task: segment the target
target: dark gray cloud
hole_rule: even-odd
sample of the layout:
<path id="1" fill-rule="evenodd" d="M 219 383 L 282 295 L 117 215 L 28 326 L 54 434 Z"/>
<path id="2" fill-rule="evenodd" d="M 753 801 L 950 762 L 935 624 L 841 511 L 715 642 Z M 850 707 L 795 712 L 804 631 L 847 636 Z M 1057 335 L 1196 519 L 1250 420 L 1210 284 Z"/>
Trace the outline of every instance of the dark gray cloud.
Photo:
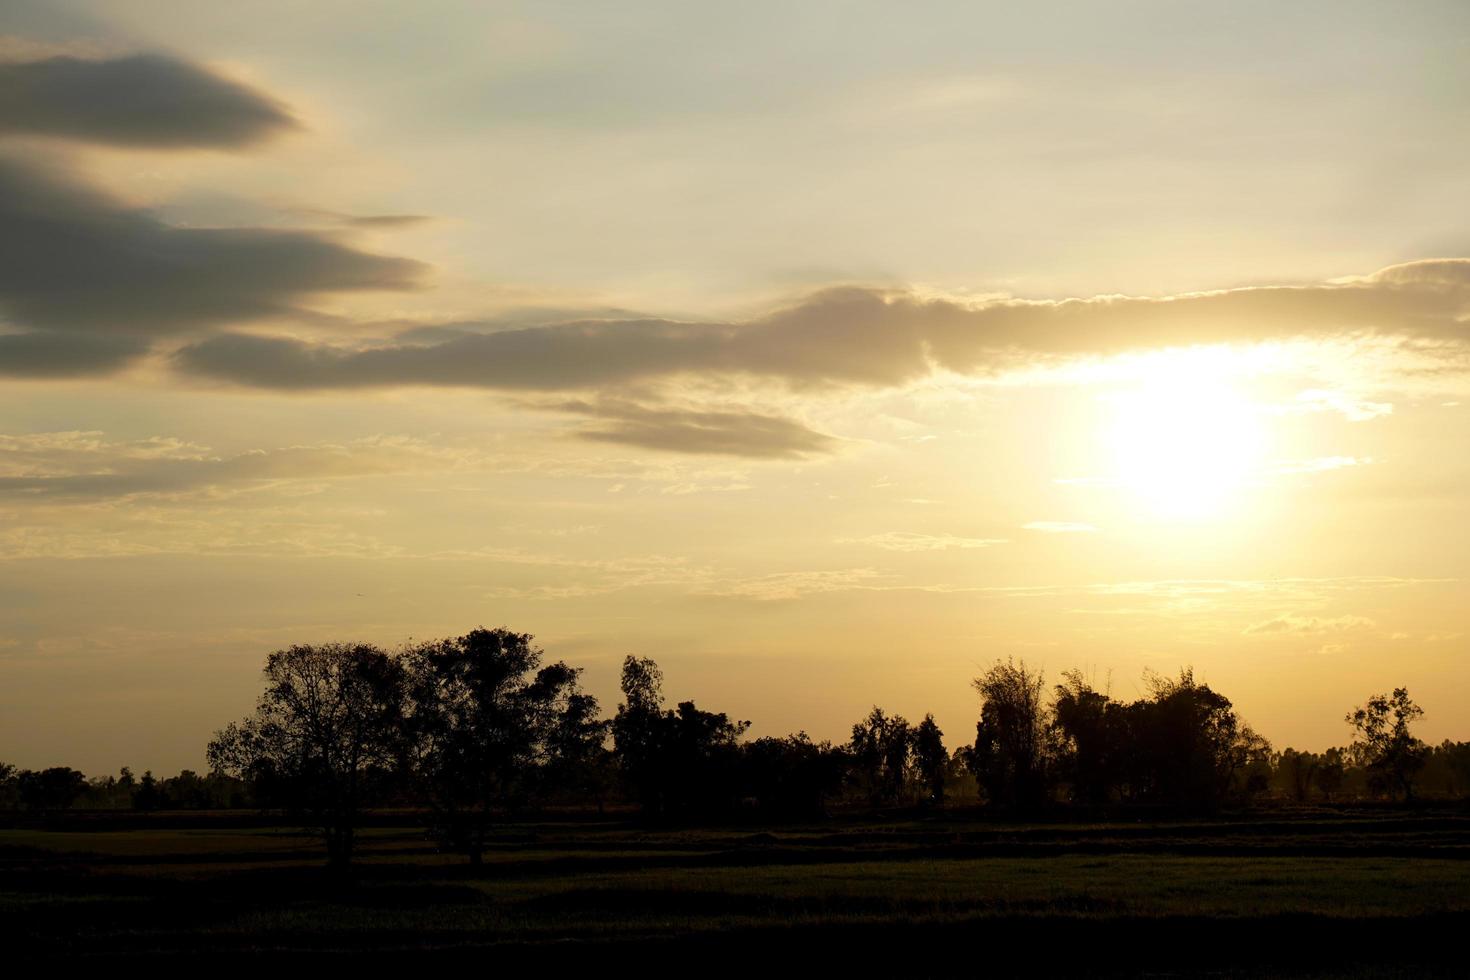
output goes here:
<path id="1" fill-rule="evenodd" d="M 201 147 L 235 149 L 255 143 L 299 125 L 284 107 L 270 97 L 181 60 L 154 53 L 99 59 L 59 56 L 36 60 L 0 62 L 0 133 L 61 137 L 115 145 L 163 148 Z"/>
<path id="2" fill-rule="evenodd" d="M 597 421 L 577 433 L 580 438 L 685 454 L 724 455 L 758 459 L 795 459 L 835 451 L 839 440 L 814 430 L 791 418 L 740 410 L 701 411 L 661 406 L 650 407 L 626 402 L 596 402 L 574 401 L 555 406 L 560 410 L 587 416 Z"/>
<path id="3" fill-rule="evenodd" d="M 31 331 L 22 333 L 0 334 L 0 376 L 29 377 L 69 377 L 91 375 L 114 370 L 129 360 L 142 354 L 148 346 L 141 338 L 122 336 L 93 336 L 78 334 L 64 334 L 45 331 Z"/>
<path id="4" fill-rule="evenodd" d="M 368 254 L 313 233 L 251 228 L 192 228 L 167 225 L 145 211 L 127 208 L 94 191 L 11 160 L 0 161 L 0 306 L 14 322 L 30 327 L 157 334 L 287 313 L 299 299 L 330 291 L 410 288 L 425 267 L 410 260 Z"/>
<path id="5" fill-rule="evenodd" d="M 299 304 L 317 294 L 341 291 L 412 288 L 426 267 L 414 261 L 363 252 L 316 233 L 250 228 L 188 228 L 167 224 L 146 211 L 129 208 L 88 187 L 25 162 L 0 158 L 0 314 L 15 328 L 32 331 L 0 344 L 0 373 L 45 375 L 107 370 L 146 348 L 141 337 L 210 329 L 222 325 L 299 312 Z M 60 334 L 85 335 L 85 339 L 61 339 Z"/>
<path id="6" fill-rule="evenodd" d="M 429 222 L 433 220 L 430 216 L 411 214 L 386 214 L 382 215 L 350 216 L 345 219 L 345 223 L 353 226 L 373 228 L 388 228 L 407 227 Z"/>
<path id="7" fill-rule="evenodd" d="M 311 208 L 294 208 L 289 212 L 311 218 L 336 224 L 363 228 L 386 229 L 409 227 L 434 221 L 431 216 L 415 214 L 395 214 L 353 215 L 325 209 Z"/>
<path id="8" fill-rule="evenodd" d="M 461 457 L 409 441 L 367 441 L 344 445 L 293 446 L 216 458 L 199 447 L 154 440 L 128 444 L 108 443 L 97 433 L 57 433 L 26 437 L 0 436 L 0 500 L 87 501 L 146 495 L 169 495 L 211 488 L 246 488 L 299 481 L 312 481 L 453 468 Z"/>
<path id="9" fill-rule="evenodd" d="M 450 385 L 516 390 L 574 390 L 613 387 L 682 374 L 744 375 L 778 379 L 797 386 L 819 384 L 896 385 L 922 377 L 936 368 L 979 374 L 1040 357 L 1102 355 L 1151 348 L 1367 332 L 1439 339 L 1470 338 L 1470 260 L 1446 259 L 1399 265 L 1365 278 L 1306 286 L 1266 286 L 1158 298 L 1102 297 L 1056 301 L 1005 300 L 974 305 L 898 292 L 848 287 L 820 292 L 793 306 L 747 323 L 697 323 L 648 318 L 582 320 L 479 332 L 463 326 L 405 331 L 389 343 L 365 347 L 315 344 L 288 338 L 222 334 L 180 350 L 176 363 L 189 372 L 242 384 L 277 389 L 344 388 L 401 385 Z"/>

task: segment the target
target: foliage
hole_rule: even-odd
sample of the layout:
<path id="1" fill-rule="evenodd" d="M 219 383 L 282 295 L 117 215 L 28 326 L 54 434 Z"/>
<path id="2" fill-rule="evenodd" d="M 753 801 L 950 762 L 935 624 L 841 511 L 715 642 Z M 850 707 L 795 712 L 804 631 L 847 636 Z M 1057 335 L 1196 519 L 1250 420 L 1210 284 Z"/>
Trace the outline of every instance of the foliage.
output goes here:
<path id="1" fill-rule="evenodd" d="M 743 745 L 744 783 L 748 796 L 755 801 L 763 813 L 792 817 L 818 816 L 824 813 L 827 800 L 840 793 L 848 764 L 847 754 L 826 742 L 814 743 L 804 731 L 783 738 L 765 736 Z"/>
<path id="2" fill-rule="evenodd" d="M 359 815 L 400 763 L 404 752 L 406 675 L 399 661 L 373 646 L 358 644 L 326 644 L 319 646 L 294 646 L 269 655 L 264 672 L 267 684 L 253 716 L 219 731 L 206 750 L 212 770 L 249 779 L 263 800 L 306 815 L 323 833 L 330 865 L 343 866 L 350 860 Z"/>
<path id="3" fill-rule="evenodd" d="M 853 727 L 847 752 L 852 763 L 852 780 L 871 803 L 896 803 L 905 796 L 910 774 L 910 759 L 913 747 L 913 732 L 909 724 L 902 716 L 888 714 L 875 705 L 869 715 Z"/>
<path id="4" fill-rule="evenodd" d="M 1240 775 L 1271 752 L 1269 744 L 1238 717 L 1229 699 L 1194 680 L 1192 669 L 1184 668 L 1177 680 L 1156 676 L 1149 678 L 1152 697 L 1129 706 L 1130 750 L 1127 755 L 1131 765 L 1129 780 L 1136 794 L 1146 799 L 1201 809 L 1214 809 L 1234 791 L 1241 795 L 1263 787 L 1237 782 Z"/>
<path id="5" fill-rule="evenodd" d="M 931 714 L 926 714 L 924 719 L 913 731 L 913 760 L 917 778 L 927 794 L 927 801 L 941 804 L 945 796 L 945 788 L 948 776 L 948 756 L 943 743 L 943 734 Z"/>
<path id="6" fill-rule="evenodd" d="M 1057 751 L 1057 777 L 1070 785 L 1071 798 L 1076 802 L 1094 805 L 1106 804 L 1121 780 L 1127 753 L 1127 719 L 1124 707 L 1093 687 L 1079 669 L 1062 673 L 1064 683 L 1054 687 L 1051 723 Z"/>
<path id="7" fill-rule="evenodd" d="M 972 682 L 982 701 L 972 764 L 989 800 L 995 804 L 1032 810 L 1043 804 L 1047 796 L 1049 757 L 1051 753 L 1050 712 L 1043 699 L 1044 681 L 1041 672 L 1031 672 L 1024 662 L 998 661 L 983 675 Z"/>
<path id="8" fill-rule="evenodd" d="M 542 652 L 531 645 L 531 635 L 481 628 L 459 637 L 422 644 L 404 653 L 409 708 L 407 725 L 413 772 L 432 813 L 431 830 L 441 843 L 480 864 L 497 808 L 503 811 L 526 800 L 560 749 L 571 753 L 566 764 L 588 755 L 600 741 L 600 730 L 588 718 L 596 718 L 597 702 L 577 689 L 579 671 L 560 662 L 542 668 Z"/>
<path id="9" fill-rule="evenodd" d="M 43 811 L 66 809 L 82 795 L 86 788 L 85 774 L 68 767 L 53 767 L 38 771 L 22 771 L 16 777 L 18 799 L 21 805 L 27 809 Z"/>
<path id="10" fill-rule="evenodd" d="M 1345 720 L 1356 731 L 1352 749 L 1358 761 L 1369 771 L 1378 787 L 1387 789 L 1390 795 L 1395 797 L 1401 792 L 1406 800 L 1413 800 L 1413 778 L 1426 762 L 1427 746 L 1410 732 L 1410 725 L 1424 714 L 1423 710 L 1412 702 L 1405 688 L 1395 688 L 1391 695 L 1376 695 L 1347 715 Z"/>
<path id="11" fill-rule="evenodd" d="M 612 723 L 615 756 L 622 772 L 647 813 L 655 815 L 703 813 L 732 806 L 737 802 L 741 756 L 739 741 L 751 722 L 732 720 L 727 714 L 702 711 L 691 700 L 679 703 L 676 710 L 663 710 L 662 675 L 654 661 L 630 656 L 625 659 L 622 677 L 623 700 Z"/>

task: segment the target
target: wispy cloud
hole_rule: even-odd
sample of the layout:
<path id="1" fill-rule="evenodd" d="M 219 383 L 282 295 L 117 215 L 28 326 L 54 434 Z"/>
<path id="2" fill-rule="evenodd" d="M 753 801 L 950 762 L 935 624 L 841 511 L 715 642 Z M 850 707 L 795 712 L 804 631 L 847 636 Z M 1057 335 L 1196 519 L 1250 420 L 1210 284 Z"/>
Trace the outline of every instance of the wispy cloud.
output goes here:
<path id="1" fill-rule="evenodd" d="M 1366 630 L 1377 626 L 1374 620 L 1365 617 L 1350 615 L 1327 617 L 1284 614 L 1253 625 L 1242 631 L 1246 635 L 1277 634 L 1308 634 L 1339 633 Z"/>
<path id="2" fill-rule="evenodd" d="M 864 545 L 899 552 L 919 552 L 955 549 L 974 549 L 987 548 L 1008 543 L 1007 539 L 966 537 L 949 534 L 936 535 L 894 531 L 853 538 L 839 538 L 837 543 Z"/>

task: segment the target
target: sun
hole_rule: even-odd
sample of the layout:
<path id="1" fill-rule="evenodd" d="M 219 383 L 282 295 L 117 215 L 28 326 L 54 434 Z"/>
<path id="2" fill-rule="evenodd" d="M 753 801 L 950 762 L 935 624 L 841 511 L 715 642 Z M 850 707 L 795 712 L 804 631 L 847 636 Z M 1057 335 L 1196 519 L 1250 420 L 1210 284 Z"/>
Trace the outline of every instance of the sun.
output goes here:
<path id="1" fill-rule="evenodd" d="M 1193 521 L 1219 518 L 1240 505 L 1246 489 L 1260 476 L 1266 456 L 1268 435 L 1262 409 L 1232 383 L 1228 362 L 1187 352 L 1156 357 L 1135 385 L 1113 393 L 1104 441 L 1114 471 L 1110 482 L 1127 489 L 1148 517 L 1172 521 Z"/>

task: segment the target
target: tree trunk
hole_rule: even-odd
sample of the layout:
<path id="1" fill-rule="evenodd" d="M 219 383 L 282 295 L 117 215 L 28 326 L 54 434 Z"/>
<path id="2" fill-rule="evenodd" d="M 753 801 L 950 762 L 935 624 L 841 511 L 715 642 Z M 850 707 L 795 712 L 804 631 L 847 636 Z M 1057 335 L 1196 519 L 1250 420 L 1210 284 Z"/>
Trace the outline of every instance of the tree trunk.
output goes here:
<path id="1" fill-rule="evenodd" d="M 327 830 L 326 839 L 329 868 L 335 871 L 341 871 L 350 866 L 353 848 L 353 830 L 349 827 L 334 827 Z"/>

